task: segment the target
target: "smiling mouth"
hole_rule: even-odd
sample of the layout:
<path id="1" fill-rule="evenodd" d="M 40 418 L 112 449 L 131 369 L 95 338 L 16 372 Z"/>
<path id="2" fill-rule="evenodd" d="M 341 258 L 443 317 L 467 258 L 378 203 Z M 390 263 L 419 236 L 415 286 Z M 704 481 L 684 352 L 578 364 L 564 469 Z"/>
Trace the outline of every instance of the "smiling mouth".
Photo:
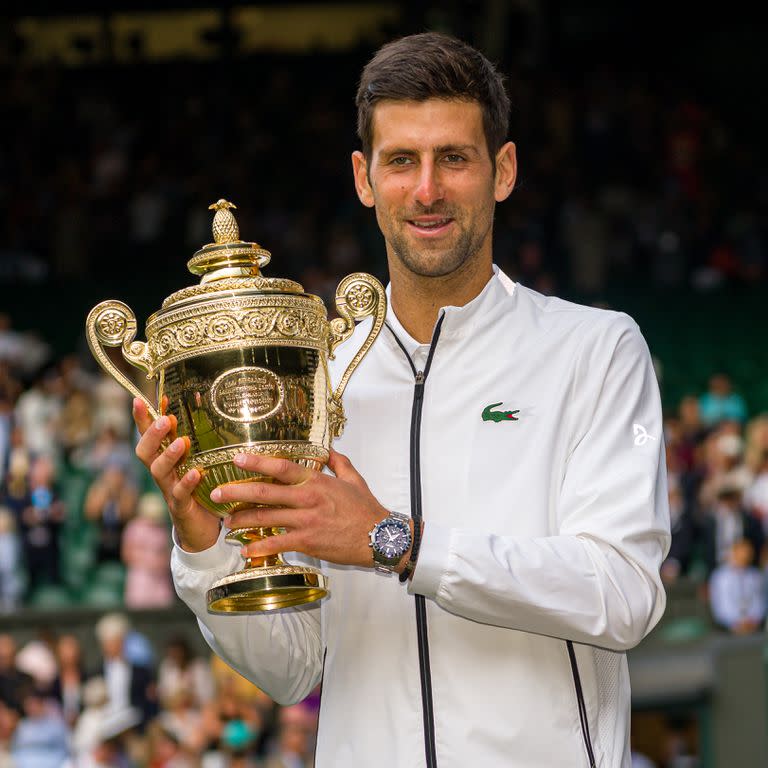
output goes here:
<path id="1" fill-rule="evenodd" d="M 409 225 L 418 230 L 426 232 L 435 231 L 444 228 L 452 222 L 453 218 L 435 218 L 437 219 L 421 220 L 407 220 Z"/>

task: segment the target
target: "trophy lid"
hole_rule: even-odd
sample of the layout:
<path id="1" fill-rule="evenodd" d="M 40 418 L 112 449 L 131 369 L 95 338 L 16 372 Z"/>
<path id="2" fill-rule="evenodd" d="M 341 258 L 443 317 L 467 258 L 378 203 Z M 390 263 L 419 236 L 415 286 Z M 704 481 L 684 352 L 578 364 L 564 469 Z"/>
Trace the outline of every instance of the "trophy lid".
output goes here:
<path id="1" fill-rule="evenodd" d="M 224 199 L 220 199 L 208 207 L 215 212 L 212 227 L 214 242 L 205 245 L 194 254 L 187 264 L 190 273 L 201 276 L 200 284 L 175 292 L 165 299 L 162 306 L 164 308 L 185 300 L 223 291 L 253 290 L 294 294 L 303 293 L 303 287 L 295 281 L 277 278 L 264 278 L 259 270 L 270 262 L 272 254 L 257 243 L 241 240 L 238 225 L 232 212 L 237 206 Z"/>

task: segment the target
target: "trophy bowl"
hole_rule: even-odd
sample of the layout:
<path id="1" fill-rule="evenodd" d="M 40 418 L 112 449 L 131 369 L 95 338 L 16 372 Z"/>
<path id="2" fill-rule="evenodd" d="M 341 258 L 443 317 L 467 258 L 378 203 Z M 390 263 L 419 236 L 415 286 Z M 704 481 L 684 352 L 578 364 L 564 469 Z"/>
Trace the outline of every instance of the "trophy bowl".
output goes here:
<path id="1" fill-rule="evenodd" d="M 176 418 L 177 435 L 185 438 L 190 447 L 177 468 L 179 478 L 194 467 L 202 476 L 193 496 L 201 505 L 222 518 L 248 504 L 212 502 L 210 492 L 220 484 L 251 481 L 272 482 L 272 478 L 238 469 L 231 460 L 240 452 L 285 458 L 319 472 L 327 462 L 332 439 L 341 435 L 345 422 L 341 397 L 349 379 L 383 327 L 387 299 L 380 281 L 370 275 L 358 272 L 343 278 L 336 291 L 337 318 L 329 321 L 323 301 L 292 280 L 262 277 L 260 269 L 270 261 L 271 255 L 256 243 L 241 241 L 231 202 L 222 199 L 212 205 L 214 241 L 197 251 L 187 265 L 192 273 L 202 276 L 199 284 L 172 293 L 146 322 L 146 342 L 136 341 L 137 321 L 130 307 L 116 299 L 101 302 L 91 310 L 86 321 L 87 343 L 100 366 L 132 394 L 144 401 L 154 419 L 165 413 Z M 318 568 L 287 563 L 281 555 L 245 559 L 244 568 L 217 581 L 207 592 L 208 609 L 214 613 L 245 613 L 290 607 L 319 600 L 328 594 L 327 579 Z M 333 391 L 327 366 L 337 347 L 352 334 L 355 322 L 370 316 L 374 318 L 368 335 Z M 124 359 L 156 381 L 157 407 L 111 361 L 104 347 L 120 347 Z M 225 539 L 240 545 L 280 532 L 271 528 L 242 528 L 230 530 Z"/>

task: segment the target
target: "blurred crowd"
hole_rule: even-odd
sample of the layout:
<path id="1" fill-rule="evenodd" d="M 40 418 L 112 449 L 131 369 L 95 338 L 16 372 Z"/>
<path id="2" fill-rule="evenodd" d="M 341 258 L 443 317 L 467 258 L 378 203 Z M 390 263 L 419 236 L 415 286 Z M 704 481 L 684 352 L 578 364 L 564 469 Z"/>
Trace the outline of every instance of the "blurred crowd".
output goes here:
<path id="1" fill-rule="evenodd" d="M 662 576 L 669 585 L 684 576 L 700 582 L 702 598 L 708 601 L 714 625 L 723 630 L 739 634 L 763 631 L 768 610 L 768 548 L 765 543 L 768 532 L 768 414 L 749 415 L 744 399 L 733 389 L 729 376 L 719 371 L 712 376 L 706 393 L 684 397 L 676 412 L 665 418 L 665 433 L 672 539 L 670 553 L 662 568 Z"/>
<path id="2" fill-rule="evenodd" d="M 236 202 L 242 236 L 258 241 L 275 254 L 271 273 L 301 279 L 312 292 L 328 296 L 339 276 L 359 268 L 384 274 L 383 248 L 373 214 L 359 205 L 354 195 L 349 154 L 356 148 L 354 98 L 357 74 L 371 52 L 365 48 L 344 53 L 255 57 L 215 62 L 139 62 L 131 66 L 9 68 L 0 97 L 0 281 L 78 280 L 121 265 L 130 277 L 145 274 L 159 280 L 157 263 L 180 264 L 211 237 L 208 205 L 221 196 Z M 512 50 L 499 66 L 507 73 L 512 104 L 510 136 L 518 146 L 520 173 L 513 199 L 497 211 L 496 260 L 517 279 L 543 292 L 573 293 L 591 300 L 602 297 L 607 285 L 640 280 L 646 284 L 708 288 L 723 282 L 753 283 L 765 280 L 768 252 L 764 220 L 767 180 L 758 159 L 759 143 L 731 122 L 720 93 L 686 87 L 671 72 L 600 70 L 569 75 L 519 65 Z"/>
<path id="3" fill-rule="evenodd" d="M 44 632 L 19 647 L 9 634 L 0 634 L 0 767 L 5 768 L 205 768 L 307 768 L 311 767 L 319 704 L 315 694 L 296 705 L 281 707 L 214 656 L 203 657 L 193 654 L 184 636 L 170 637 L 158 657 L 145 636 L 132 627 L 124 612 L 106 613 L 93 628 L 98 653 L 86 654 L 77 635 Z"/>

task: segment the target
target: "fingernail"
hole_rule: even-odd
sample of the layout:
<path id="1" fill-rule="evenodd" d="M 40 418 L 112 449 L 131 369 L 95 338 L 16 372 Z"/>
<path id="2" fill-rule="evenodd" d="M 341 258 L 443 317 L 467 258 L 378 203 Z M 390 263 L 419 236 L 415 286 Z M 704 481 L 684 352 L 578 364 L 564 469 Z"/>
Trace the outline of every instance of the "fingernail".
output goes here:
<path id="1" fill-rule="evenodd" d="M 200 476 L 198 470 L 192 468 L 185 476 L 185 480 L 191 483 L 198 481 Z"/>
<path id="2" fill-rule="evenodd" d="M 169 447 L 169 450 L 173 453 L 180 453 L 185 446 L 185 442 L 182 438 L 178 438 L 173 441 Z"/>
<path id="3" fill-rule="evenodd" d="M 212 501 L 217 502 L 221 500 L 222 494 L 221 489 L 217 488 L 210 493 L 210 497 Z"/>
<path id="4" fill-rule="evenodd" d="M 132 405 L 134 412 L 137 408 L 139 403 L 139 398 L 134 398 L 133 401 Z"/>
<path id="5" fill-rule="evenodd" d="M 155 424 L 155 428 L 159 431 L 163 431 L 167 429 L 169 425 L 169 420 L 167 416 L 161 416 L 156 420 Z"/>
<path id="6" fill-rule="evenodd" d="M 233 459 L 233 463 L 237 465 L 238 466 L 243 466 L 246 462 L 246 455 L 242 454 L 236 454 Z"/>
<path id="7" fill-rule="evenodd" d="M 228 516 L 223 519 L 223 523 L 225 527 L 230 528 L 232 528 L 232 520 L 231 516 Z"/>

